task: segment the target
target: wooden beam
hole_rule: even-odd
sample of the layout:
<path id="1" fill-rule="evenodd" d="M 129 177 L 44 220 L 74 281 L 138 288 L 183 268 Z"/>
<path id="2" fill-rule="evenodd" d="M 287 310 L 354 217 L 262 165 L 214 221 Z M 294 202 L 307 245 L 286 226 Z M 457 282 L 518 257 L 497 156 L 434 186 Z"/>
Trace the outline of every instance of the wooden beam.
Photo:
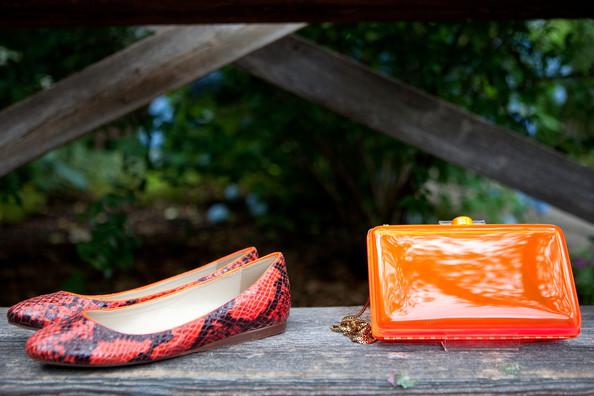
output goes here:
<path id="1" fill-rule="evenodd" d="M 347 58 L 299 38 L 292 36 L 278 41 L 251 54 L 238 61 L 239 65 L 256 76 L 376 130 L 380 131 L 450 162 L 469 169 L 552 204 L 594 223 L 594 170 L 580 165 L 557 152 L 533 140 L 488 122 L 456 106 L 420 91 L 410 86 L 379 74 Z"/>
<path id="2" fill-rule="evenodd" d="M 0 113 L 0 176 L 60 145 L 72 140 L 145 104 L 157 96 L 191 81 L 239 58 L 248 53 L 296 30 L 303 25 L 294 24 L 235 25 L 167 28 L 59 82 L 52 87 L 6 109 Z"/>
<path id="3" fill-rule="evenodd" d="M 0 3 L 0 25 L 5 26 L 141 25 L 148 24 L 188 24 L 211 23 L 264 22 L 322 22 L 329 21 L 342 22 L 399 20 L 432 21 L 505 20 L 559 18 L 583 18 L 594 17 L 594 3 L 578 0 L 567 0 L 562 3 L 552 1 L 532 0 L 517 1 L 507 0 L 486 0 L 479 3 L 466 0 L 292 0 L 211 0 L 207 1 L 185 0 L 76 0 L 5 0 Z"/>
<path id="4" fill-rule="evenodd" d="M 11 325 L 5 320 L 6 308 L 0 308 L 0 354 L 0 394 L 7 396 L 45 394 L 138 395 L 175 394 L 227 394 L 262 395 L 287 393 L 303 395 L 354 395 L 358 394 L 389 395 L 468 395 L 485 394 L 592 395 L 594 391 L 594 306 L 581 306 L 582 325 L 580 337 L 561 341 L 513 343 L 520 350 L 512 351 L 503 344 L 499 350 L 492 347 L 478 347 L 471 352 L 455 351 L 445 352 L 439 341 L 417 342 L 379 342 L 369 345 L 359 345 L 328 329 L 343 316 L 355 313 L 360 307 L 330 307 L 292 308 L 285 333 L 259 340 L 211 350 L 205 353 L 134 367 L 115 369 L 81 369 L 49 367 L 27 357 L 23 347 L 33 332 Z M 335 294 L 336 301 L 343 297 Z"/>

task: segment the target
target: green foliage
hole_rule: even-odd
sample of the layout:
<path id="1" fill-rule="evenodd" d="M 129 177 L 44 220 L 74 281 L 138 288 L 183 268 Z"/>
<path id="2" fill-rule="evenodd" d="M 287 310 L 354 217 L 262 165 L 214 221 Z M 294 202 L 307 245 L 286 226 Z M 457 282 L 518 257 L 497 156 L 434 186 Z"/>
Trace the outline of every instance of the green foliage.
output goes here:
<path id="1" fill-rule="evenodd" d="M 360 229 L 372 223 L 384 221 L 403 221 L 404 208 L 416 207 L 423 211 L 423 201 L 414 196 L 423 194 L 420 184 L 427 179 L 428 168 L 409 166 L 414 162 L 430 162 L 428 156 L 383 135 L 370 132 L 360 126 L 304 101 L 274 89 L 231 69 L 226 69 L 219 86 L 205 95 L 201 93 L 200 86 L 182 90 L 170 97 L 176 116 L 171 122 L 161 125 L 165 141 L 153 166 L 163 172 L 169 180 L 182 184 L 194 171 L 221 184 L 238 183 L 244 192 L 255 194 L 268 205 L 268 212 L 260 221 L 276 228 L 316 233 L 326 225 L 337 222 Z"/>
<path id="2" fill-rule="evenodd" d="M 38 91 L 49 88 L 53 83 L 70 75 L 128 45 L 147 34 L 144 30 L 135 28 L 79 28 L 75 29 L 13 29 L 0 31 L 0 108 L 6 107 L 29 96 Z M 32 184 L 47 192 L 58 191 L 66 184 L 72 184 L 75 188 L 84 189 L 88 188 L 85 181 L 86 175 L 63 160 L 64 156 L 51 153 L 33 163 L 23 167 L 0 179 L 0 199 L 19 202 L 19 190 L 25 186 Z M 88 144 L 89 139 L 83 139 L 82 145 Z M 78 141 L 75 146 L 81 146 Z"/>
<path id="3" fill-rule="evenodd" d="M 89 206 L 85 213 L 85 218 L 89 220 L 91 225 L 91 241 L 77 244 L 77 252 L 82 259 L 103 273 L 105 277 L 111 277 L 114 270 L 129 269 L 133 263 L 133 250 L 137 245 L 137 241 L 127 226 L 127 214 L 119 209 L 122 205 L 130 203 L 131 197 L 113 194 L 109 194 Z"/>
<path id="4" fill-rule="evenodd" d="M 44 207 L 46 202 L 46 195 L 41 192 L 30 185 L 19 186 L 14 193 L 8 193 L 3 196 L 0 196 L 0 223 L 16 223 L 27 218 L 30 213 L 33 213 Z"/>
<path id="5" fill-rule="evenodd" d="M 591 262 L 590 266 L 586 267 L 576 268 L 574 271 L 576 285 L 578 292 L 580 303 L 586 305 L 590 305 L 594 304 L 594 262 Z"/>
<path id="6" fill-rule="evenodd" d="M 84 138 L 75 143 L 51 152 L 34 162 L 0 179 L 0 221 L 13 222 L 21 220 L 31 213 L 36 213 L 44 208 L 47 195 L 63 197 L 76 193 L 91 191 L 99 196 L 96 202 L 90 205 L 84 218 L 90 222 L 92 240 L 78 244 L 77 251 L 82 259 L 109 277 L 114 270 L 129 267 L 133 262 L 133 249 L 138 245 L 127 224 L 127 216 L 121 207 L 134 201 L 136 193 L 142 191 L 142 182 L 137 182 L 123 188 L 130 178 L 138 179 L 144 165 L 138 166 L 137 157 L 142 157 L 146 151 L 136 139 L 126 138 L 126 130 L 132 124 L 136 128 L 147 117 L 134 115 L 107 127 L 107 131 L 117 128 L 125 132 L 119 134 L 125 137 L 113 147 L 96 148 L 96 139 Z M 146 34 L 143 30 L 134 28 L 110 28 L 92 29 L 36 29 L 0 31 L 0 107 L 5 107 L 38 91 L 50 87 L 54 82 L 66 77 L 128 45 Z"/>
<path id="7" fill-rule="evenodd" d="M 367 228 L 380 223 L 433 222 L 463 213 L 497 222 L 512 216 L 520 221 L 526 205 L 514 192 L 270 86 L 234 68 L 229 66 L 164 97 L 165 111 L 138 112 L 64 148 L 55 151 L 0 180 L 0 210 L 10 206 L 14 222 L 45 204 L 43 197 L 82 191 L 98 200 L 86 212 L 92 238 L 77 248 L 82 258 L 107 275 L 130 265 L 136 241 L 126 223 L 126 208 L 148 202 L 153 193 L 206 206 L 222 202 L 231 206 L 236 219 L 255 221 L 260 231 L 274 238 L 287 234 L 305 238 L 324 236 L 357 250 Z M 299 34 L 351 57 L 369 67 L 459 105 L 491 121 L 538 140 L 588 166 L 594 166 L 594 68 L 594 22 L 553 20 L 524 22 L 436 23 L 368 23 L 353 25 L 312 25 Z M 0 32 L 0 107 L 13 103 L 124 46 L 146 33 L 138 29 L 61 29 Z M 591 278 L 576 272 L 583 296 L 592 291 Z M 232 202 L 224 196 L 228 186 L 239 186 L 239 197 Z M 42 198 L 26 205 L 22 197 L 36 194 Z M 0 212 L 0 221 L 10 218 Z"/>
<path id="8" fill-rule="evenodd" d="M 594 235 L 590 239 L 591 244 L 589 248 L 576 255 L 578 257 L 573 257 L 573 270 L 580 303 L 586 305 L 590 305 L 594 304 Z"/>
<path id="9" fill-rule="evenodd" d="M 45 29 L 16 29 L 0 30 L 0 99 L 0 108 L 3 108 L 51 85 L 55 82 L 68 76 L 124 47 L 145 34 L 142 30 L 127 28 L 93 28 L 59 29 L 43 28 Z"/>
<path id="10" fill-rule="evenodd" d="M 315 234 L 333 225 L 347 226 L 348 234 L 361 233 L 372 224 L 433 221 L 463 212 L 487 218 L 491 222 L 503 220 L 502 213 L 510 213 L 520 219 L 524 207 L 514 194 L 494 184 L 421 152 L 271 87 L 232 68 L 227 68 L 169 96 L 174 112 L 174 119 L 159 126 L 165 140 L 154 166 L 175 183 L 181 183 L 194 172 L 222 183 L 238 183 L 243 191 L 255 193 L 268 204 L 269 212 L 261 221 L 271 226 Z M 579 72 L 573 65 L 577 52 L 565 47 L 585 45 L 572 32 L 593 32 L 591 23 L 553 21 L 539 22 L 440 24 L 407 23 L 311 26 L 303 32 L 305 36 L 348 55 L 373 68 L 458 104 L 492 121 L 536 138 L 587 163 L 592 149 L 590 130 L 578 128 L 572 138 L 562 134 L 562 127 L 576 119 L 573 114 L 589 117 L 591 86 L 583 83 L 590 78 L 591 63 L 582 62 Z M 559 100 L 557 90 L 586 85 L 590 89 L 578 102 Z M 437 183 L 462 192 L 454 196 L 433 198 L 429 187 Z"/>
<path id="11" fill-rule="evenodd" d="M 11 203 L 11 202 L 20 205 L 22 204 L 22 200 L 19 194 L 20 190 L 20 185 L 18 177 L 15 171 L 6 176 L 0 179 L 0 202 L 4 204 Z"/>
<path id="12" fill-rule="evenodd" d="M 106 194 L 96 201 L 89 205 L 82 217 L 90 223 L 91 239 L 87 242 L 82 242 L 77 245 L 77 252 L 82 259 L 103 273 L 105 277 L 111 277 L 114 270 L 124 270 L 132 267 L 134 249 L 140 244 L 128 224 L 128 217 L 124 209 L 137 201 L 137 194 L 142 193 L 146 185 L 146 164 L 144 160 L 146 150 L 133 135 L 120 139 L 119 148 L 122 155 L 121 168 L 118 178 L 112 180 L 112 191 Z"/>

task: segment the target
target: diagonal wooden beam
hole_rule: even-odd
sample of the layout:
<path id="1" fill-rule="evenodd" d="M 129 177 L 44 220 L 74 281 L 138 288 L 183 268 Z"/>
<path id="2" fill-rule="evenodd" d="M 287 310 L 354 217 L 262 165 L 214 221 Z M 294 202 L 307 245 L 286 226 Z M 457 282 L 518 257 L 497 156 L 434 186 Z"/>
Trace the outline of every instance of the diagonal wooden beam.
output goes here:
<path id="1" fill-rule="evenodd" d="M 410 86 L 379 74 L 347 58 L 292 35 L 252 53 L 238 61 L 239 65 L 251 73 L 288 91 L 319 104 L 347 117 L 419 148 L 445 160 L 476 172 L 550 203 L 594 223 L 594 170 L 580 165 L 557 152 L 533 140 L 488 122 L 456 106 L 420 91 Z"/>
<path id="2" fill-rule="evenodd" d="M 49 89 L 34 95 L 0 112 L 0 176 L 60 145 L 72 140 L 147 103 L 156 96 L 189 82 L 235 60 L 300 28 L 302 24 L 266 24 L 262 25 L 224 25 L 189 27 L 163 28 L 157 33 L 57 83 Z"/>
<path id="3" fill-rule="evenodd" d="M 407 142 L 446 160 L 470 169 L 535 196 L 594 223 L 594 172 L 533 141 L 491 124 L 463 110 L 404 84 L 377 74 L 343 57 L 292 36 L 239 60 L 240 66 L 273 83 L 375 129 Z M 188 82 L 298 29 L 301 25 L 230 25 L 206 27 L 164 28 L 156 35 L 146 39 L 58 83 L 53 87 L 11 107 L 0 113 L 0 176 L 48 151 L 82 135 L 147 103 L 155 96 Z"/>
<path id="4" fill-rule="evenodd" d="M 562 3 L 544 0 L 483 0 L 479 2 L 464 0 L 285 0 L 210 0 L 206 1 L 184 0 L 4 0 L 0 2 L 0 26 L 59 26 L 177 24 L 259 22 L 337 22 L 403 20 L 425 21 L 508 20 L 556 18 L 586 18 L 594 16 L 594 4 L 583 0 L 566 0 Z"/>

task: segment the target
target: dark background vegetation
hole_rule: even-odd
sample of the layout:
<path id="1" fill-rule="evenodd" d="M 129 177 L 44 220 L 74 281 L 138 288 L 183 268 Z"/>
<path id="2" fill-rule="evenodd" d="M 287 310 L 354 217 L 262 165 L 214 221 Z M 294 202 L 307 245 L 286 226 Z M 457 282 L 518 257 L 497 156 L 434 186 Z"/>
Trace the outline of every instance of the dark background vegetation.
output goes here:
<path id="1" fill-rule="evenodd" d="M 249 245 L 256 245 L 263 254 L 281 249 L 287 257 L 296 305 L 360 304 L 367 298 L 365 240 L 367 228 L 382 223 L 432 223 L 464 213 L 493 222 L 522 221 L 525 211 L 536 204 L 531 199 L 352 122 L 262 82 L 233 67 L 227 67 L 155 100 L 151 105 L 66 146 L 56 150 L 0 179 L 0 280 L 3 286 L 0 305 L 8 305 L 33 295 L 63 289 L 86 293 L 113 292 L 165 277 Z M 402 80 L 539 141 L 588 166 L 594 166 L 594 21 L 552 21 L 493 23 L 407 23 L 340 25 L 325 24 L 308 27 L 299 34 L 354 58 L 376 70 Z M 101 29 L 29 29 L 0 31 L 0 108 L 4 108 L 151 33 L 139 28 L 105 28 Z M 591 246 L 571 252 L 581 301 L 594 303 L 594 251 Z"/>

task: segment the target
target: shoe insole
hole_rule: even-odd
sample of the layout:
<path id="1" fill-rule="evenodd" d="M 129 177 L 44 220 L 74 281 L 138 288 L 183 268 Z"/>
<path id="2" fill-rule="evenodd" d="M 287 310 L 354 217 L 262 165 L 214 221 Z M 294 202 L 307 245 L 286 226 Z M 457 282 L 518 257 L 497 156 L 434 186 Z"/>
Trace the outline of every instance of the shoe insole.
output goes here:
<path id="1" fill-rule="evenodd" d="M 231 271 L 211 280 L 153 300 L 125 307 L 108 310 L 87 311 L 86 315 L 100 324 L 119 332 L 129 334 L 147 334 L 167 330 L 187 323 L 203 316 L 235 298 L 255 283 L 277 259 L 279 255 L 270 255 L 234 271 Z"/>
<path id="2" fill-rule="evenodd" d="M 231 263 L 247 253 L 242 251 L 227 257 L 223 258 L 201 267 L 170 278 L 165 279 L 156 283 L 147 286 L 141 287 L 127 291 L 107 295 L 93 296 L 88 297 L 96 298 L 107 301 L 134 299 L 158 293 L 175 288 L 187 283 L 195 281 Z"/>

